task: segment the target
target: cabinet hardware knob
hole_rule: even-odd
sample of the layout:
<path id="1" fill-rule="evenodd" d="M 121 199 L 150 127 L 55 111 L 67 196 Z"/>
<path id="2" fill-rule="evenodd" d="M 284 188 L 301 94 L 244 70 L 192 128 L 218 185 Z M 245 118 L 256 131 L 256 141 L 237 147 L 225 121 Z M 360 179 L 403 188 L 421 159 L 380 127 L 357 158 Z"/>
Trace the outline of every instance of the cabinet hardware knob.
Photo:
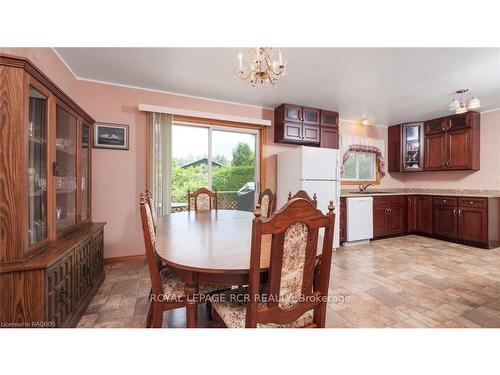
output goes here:
<path id="1" fill-rule="evenodd" d="M 458 211 L 458 215 L 461 216 L 462 216 L 462 211 L 460 208 Z"/>
<path id="2" fill-rule="evenodd" d="M 453 210 L 453 216 L 456 216 L 456 211 L 458 210 L 454 209 Z"/>
<path id="3" fill-rule="evenodd" d="M 470 204 L 473 205 L 475 203 L 472 201 L 470 201 Z"/>
<path id="4" fill-rule="evenodd" d="M 446 199 L 443 199 L 443 203 L 446 203 Z"/>

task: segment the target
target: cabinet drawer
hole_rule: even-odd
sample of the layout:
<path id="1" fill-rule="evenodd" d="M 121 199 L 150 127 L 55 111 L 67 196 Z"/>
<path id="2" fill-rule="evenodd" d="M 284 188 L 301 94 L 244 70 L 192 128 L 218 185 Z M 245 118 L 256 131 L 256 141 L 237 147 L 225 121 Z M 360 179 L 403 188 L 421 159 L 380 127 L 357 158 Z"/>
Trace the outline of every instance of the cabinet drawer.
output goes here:
<path id="1" fill-rule="evenodd" d="M 434 201 L 433 202 L 434 204 L 438 204 L 442 206 L 448 206 L 450 207 L 455 206 L 456 208 L 457 204 L 457 198 L 451 197 L 434 197 Z"/>
<path id="2" fill-rule="evenodd" d="M 461 207 L 467 207 L 486 208 L 487 206 L 487 199 L 485 198 L 459 198 L 458 205 Z"/>

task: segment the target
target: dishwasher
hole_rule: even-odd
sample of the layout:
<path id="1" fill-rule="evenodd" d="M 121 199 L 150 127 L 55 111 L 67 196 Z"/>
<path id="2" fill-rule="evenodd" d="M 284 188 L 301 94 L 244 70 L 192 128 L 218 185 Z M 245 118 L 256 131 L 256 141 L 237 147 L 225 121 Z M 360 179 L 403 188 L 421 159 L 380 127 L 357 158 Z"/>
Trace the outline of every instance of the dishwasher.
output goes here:
<path id="1" fill-rule="evenodd" d="M 348 197 L 346 200 L 346 238 L 347 242 L 362 241 L 367 241 L 373 237 L 373 197 Z"/>

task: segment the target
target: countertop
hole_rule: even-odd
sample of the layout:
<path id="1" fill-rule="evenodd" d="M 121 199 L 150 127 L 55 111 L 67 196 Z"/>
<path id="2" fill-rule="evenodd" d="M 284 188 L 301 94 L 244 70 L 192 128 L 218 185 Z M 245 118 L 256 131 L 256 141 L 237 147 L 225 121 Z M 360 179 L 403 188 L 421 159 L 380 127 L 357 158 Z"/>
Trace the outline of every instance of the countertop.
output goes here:
<path id="1" fill-rule="evenodd" d="M 354 190 L 341 190 L 341 197 L 360 197 L 369 196 L 373 197 L 382 196 L 407 195 L 421 195 L 444 196 L 470 197 L 493 198 L 500 198 L 500 190 L 470 190 L 448 189 L 388 189 L 373 187 L 372 189 L 368 188 L 367 192 L 362 194 L 358 193 L 353 193 Z M 385 192 L 376 194 L 370 193 L 370 190 Z"/>

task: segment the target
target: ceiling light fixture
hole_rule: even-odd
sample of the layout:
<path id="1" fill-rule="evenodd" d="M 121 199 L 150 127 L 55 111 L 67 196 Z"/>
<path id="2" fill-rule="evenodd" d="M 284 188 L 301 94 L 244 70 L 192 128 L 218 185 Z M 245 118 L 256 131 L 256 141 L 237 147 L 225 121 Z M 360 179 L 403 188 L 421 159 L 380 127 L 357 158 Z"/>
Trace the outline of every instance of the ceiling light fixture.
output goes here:
<path id="1" fill-rule="evenodd" d="M 236 77 L 253 87 L 258 86 L 277 86 L 279 82 L 286 74 L 286 62 L 283 62 L 283 58 L 280 50 L 278 50 L 278 59 L 275 61 L 273 54 L 273 49 L 270 47 L 258 47 L 248 51 L 246 61 L 249 66 L 244 66 L 243 61 L 243 53 L 238 53 L 239 65 L 236 73 Z"/>
<path id="2" fill-rule="evenodd" d="M 449 104 L 449 111 L 453 111 L 457 114 L 465 113 L 469 110 L 479 108 L 481 105 L 479 99 L 467 88 L 463 89 L 458 89 L 455 94 L 456 96 Z M 466 106 L 466 100 L 468 96 L 472 96 Z"/>
<path id="3" fill-rule="evenodd" d="M 374 121 L 372 119 L 368 119 L 366 118 L 362 120 L 361 119 L 361 124 L 365 126 L 372 125 L 374 124 Z"/>

